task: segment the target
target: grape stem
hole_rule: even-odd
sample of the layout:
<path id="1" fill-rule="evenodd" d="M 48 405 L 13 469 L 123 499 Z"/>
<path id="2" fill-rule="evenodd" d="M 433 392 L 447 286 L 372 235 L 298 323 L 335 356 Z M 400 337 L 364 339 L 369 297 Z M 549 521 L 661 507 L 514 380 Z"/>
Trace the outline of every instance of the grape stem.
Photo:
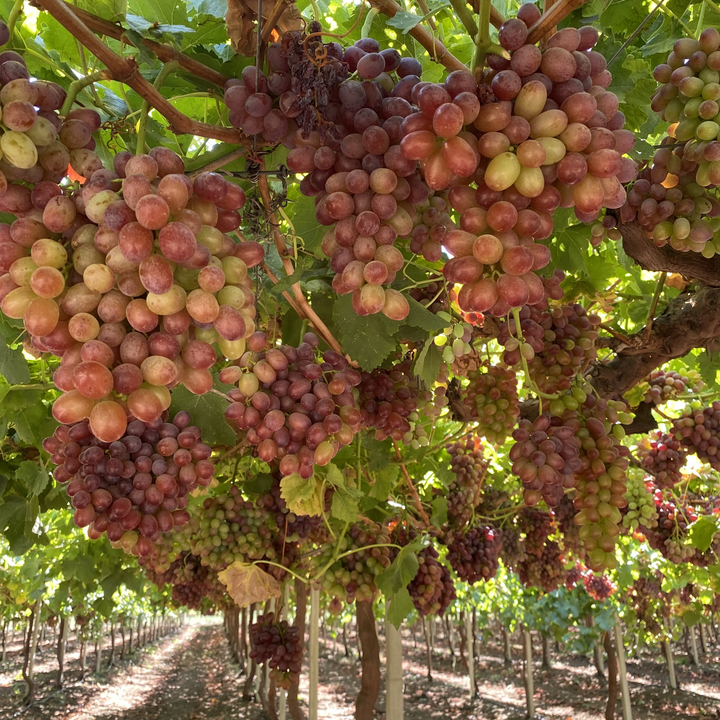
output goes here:
<path id="1" fill-rule="evenodd" d="M 342 354 L 342 347 L 325 324 L 309 304 L 302 291 L 299 280 L 291 286 L 296 303 L 303 312 L 303 317 L 307 317 L 317 331 L 332 349 Z M 282 233 L 279 228 L 275 212 L 268 214 L 267 219 L 273 229 L 272 235 L 287 276 L 291 276 L 294 271 L 292 260 L 288 256 L 288 250 Z M 267 176 L 261 174 L 258 180 L 258 185 L 264 206 L 268 213 L 272 207 Z M 260 159 L 260 170 L 265 170 L 264 160 Z"/>
<path id="2" fill-rule="evenodd" d="M 144 99 L 141 108 L 140 118 L 137 129 L 136 155 L 144 154 L 145 150 L 145 139 L 146 131 L 150 110 L 150 103 L 148 99 Z M 179 67 L 177 60 L 163 65 L 158 74 L 153 84 L 154 88 L 159 91 L 168 75 Z"/>
<path id="3" fill-rule="evenodd" d="M 478 27 L 473 14 L 468 7 L 465 0 L 449 0 L 451 4 L 469 35 L 474 39 L 478 33 Z M 481 0 L 481 24 L 484 19 L 483 17 L 486 13 L 488 26 L 486 29 L 487 39 L 489 43 L 489 6 L 485 14 L 485 5 L 490 5 L 490 0 Z M 482 23 L 480 28 L 481 40 L 484 36 Z"/>
<path id="4" fill-rule="evenodd" d="M 643 341 L 647 343 L 651 336 L 654 319 L 658 304 L 665 282 L 667 276 L 667 272 L 662 272 L 657 281 L 655 290 L 648 316 L 646 328 L 643 339 Z"/>
<path id="5" fill-rule="evenodd" d="M 9 33 L 9 42 L 13 38 L 14 30 L 17 20 L 21 13 L 24 6 L 24 0 L 15 0 L 13 7 L 8 17 L 7 24 L 8 29 Z"/>
<path id="6" fill-rule="evenodd" d="M 65 117 L 70 112 L 78 94 L 86 87 L 96 82 L 111 79 L 111 74 L 106 70 L 102 70 L 90 74 L 72 82 L 68 88 L 67 95 L 60 111 L 60 116 Z"/>
<path id="7" fill-rule="evenodd" d="M 218 126 L 193 120 L 179 111 L 149 82 L 139 73 L 137 64 L 133 59 L 121 57 L 101 41 L 62 0 L 39 0 L 38 4 L 53 17 L 72 35 L 77 39 L 97 58 L 105 64 L 113 79 L 130 87 L 159 112 L 168 122 L 172 131 L 178 134 L 189 134 L 235 144 L 248 143 L 249 139 L 238 129 Z"/>
<path id="8" fill-rule="evenodd" d="M 659 0 L 656 5 L 656 6 L 644 19 L 607 63 L 608 68 L 624 51 L 635 39 L 639 35 L 650 20 L 660 11 L 660 7 L 665 0 Z"/>
<path id="9" fill-rule="evenodd" d="M 380 13 L 379 9 L 375 7 L 371 7 L 366 17 L 361 30 L 361 38 L 364 39 L 369 37 L 372 26 L 373 21 L 375 17 Z"/>
<path id="10" fill-rule="evenodd" d="M 618 340 L 629 346 L 633 346 L 633 343 L 629 337 L 617 331 L 607 324 L 602 322 L 599 327 L 603 328 L 605 330 Z"/>
<path id="11" fill-rule="evenodd" d="M 584 4 L 585 0 L 561 0 L 550 7 L 529 30 L 528 37 L 526 41 L 529 44 L 535 44 L 545 36 L 551 28 L 557 26 L 560 22 L 577 8 Z"/>
<path id="12" fill-rule="evenodd" d="M 227 152 L 227 147 L 219 146 L 217 147 L 225 154 L 215 157 L 194 171 L 189 173 L 190 178 L 194 178 L 199 174 L 205 172 L 214 172 L 220 168 L 246 156 L 247 154 L 247 149 L 243 147 Z"/>
<path id="13" fill-rule="evenodd" d="M 396 458 L 402 470 L 412 496 L 415 507 L 426 526 L 430 526 L 430 520 L 422 506 L 419 496 L 406 467 L 402 459 L 402 455 L 397 444 L 393 439 L 393 445 L 395 450 Z"/>
<path id="14" fill-rule="evenodd" d="M 159 43 L 149 39 L 142 39 L 142 44 L 157 55 L 158 59 L 165 63 L 177 60 L 180 66 L 189 73 L 216 86 L 222 87 L 227 79 L 226 76 L 208 67 L 194 59 L 178 51 L 170 45 Z M 112 38 L 116 40 L 122 40 L 125 30 L 118 24 L 113 23 L 73 5 L 65 3 L 68 8 L 92 31 Z"/>
<path id="15" fill-rule="evenodd" d="M 219 390 L 212 388 L 211 387 L 210 392 L 219 396 L 231 403 L 234 402 L 229 396 Z"/>

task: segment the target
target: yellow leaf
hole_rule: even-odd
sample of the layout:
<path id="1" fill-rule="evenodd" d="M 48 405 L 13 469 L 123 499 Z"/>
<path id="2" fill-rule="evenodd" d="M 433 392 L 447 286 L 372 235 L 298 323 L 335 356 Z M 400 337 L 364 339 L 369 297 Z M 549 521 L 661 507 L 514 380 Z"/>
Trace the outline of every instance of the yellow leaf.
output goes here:
<path id="1" fill-rule="evenodd" d="M 236 562 L 217 575 L 238 607 L 244 608 L 254 603 L 262 603 L 273 597 L 281 597 L 281 584 L 274 578 L 256 565 Z"/>

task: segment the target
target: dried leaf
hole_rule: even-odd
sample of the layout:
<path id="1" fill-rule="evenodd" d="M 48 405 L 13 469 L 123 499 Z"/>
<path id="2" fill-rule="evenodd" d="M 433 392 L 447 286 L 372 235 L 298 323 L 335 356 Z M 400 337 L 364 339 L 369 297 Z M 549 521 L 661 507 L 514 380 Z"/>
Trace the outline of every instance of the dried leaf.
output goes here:
<path id="1" fill-rule="evenodd" d="M 273 597 L 279 598 L 281 594 L 281 584 L 274 578 L 256 565 L 234 562 L 225 570 L 217 574 L 219 578 L 227 588 L 228 593 L 240 608 L 244 608 L 254 603 L 263 603 Z"/>
<path id="2" fill-rule="evenodd" d="M 233 48 L 238 54 L 246 56 L 255 56 L 257 43 L 257 29 L 256 25 L 258 0 L 228 0 L 228 8 L 226 16 L 227 33 Z M 281 32 L 300 30 L 304 27 L 304 22 L 295 4 L 289 4 L 280 17 L 276 25 Z M 274 8 L 276 2 L 285 2 L 285 0 L 262 0 L 262 15 L 264 19 L 268 19 Z"/>

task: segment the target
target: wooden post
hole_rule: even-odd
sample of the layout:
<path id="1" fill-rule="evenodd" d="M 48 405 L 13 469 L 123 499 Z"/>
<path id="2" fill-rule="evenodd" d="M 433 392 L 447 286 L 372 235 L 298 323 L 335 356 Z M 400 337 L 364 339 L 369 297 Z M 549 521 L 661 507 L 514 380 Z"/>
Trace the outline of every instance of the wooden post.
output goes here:
<path id="1" fill-rule="evenodd" d="M 23 670 L 23 676 L 27 684 L 27 691 L 24 700 L 24 705 L 30 705 L 34 697 L 34 671 L 35 655 L 39 632 L 41 605 L 42 600 L 38 599 L 35 605 L 29 622 L 27 636 L 25 659 Z M 32 628 L 29 627 L 32 622 Z"/>
<path id="2" fill-rule="evenodd" d="M 549 639 L 547 634 L 541 631 L 542 645 L 542 669 L 551 669 L 552 665 L 551 664 L 550 652 L 549 643 Z"/>
<path id="3" fill-rule="evenodd" d="M 278 720 L 286 720 L 287 716 L 287 690 L 281 689 L 279 693 L 279 703 Z M 283 591 L 283 600 L 279 615 L 280 619 L 286 619 L 287 615 L 289 599 L 289 583 L 286 583 Z M 236 623 L 234 630 L 234 638 L 237 646 L 239 643 L 239 636 L 237 623 L 239 622 L 239 610 L 234 613 L 234 619 Z M 236 651 L 236 656 L 239 660 L 239 647 Z"/>
<path id="4" fill-rule="evenodd" d="M 8 621 L 3 621 L 2 626 L 2 650 L 0 658 L 0 664 L 4 664 L 6 662 L 7 646 L 7 637 Z"/>
<path id="5" fill-rule="evenodd" d="M 700 633 L 701 647 L 703 655 L 707 656 L 708 652 L 707 647 L 707 640 L 706 627 L 704 623 L 700 623 Z"/>
<path id="6" fill-rule="evenodd" d="M 67 628 L 68 623 L 66 615 L 62 615 L 60 620 L 59 635 L 57 649 L 58 671 L 55 684 L 56 688 L 60 689 L 63 687 L 64 679 L 64 665 L 66 644 Z"/>
<path id="7" fill-rule="evenodd" d="M 471 701 L 476 697 L 476 686 L 474 672 L 474 661 L 473 644 L 474 644 L 472 615 L 469 611 L 465 611 L 465 626 L 466 644 L 467 644 L 469 687 Z"/>
<path id="8" fill-rule="evenodd" d="M 372 720 L 375 716 L 375 707 L 379 696 L 381 681 L 379 643 L 377 633 L 377 625 L 372 600 L 356 601 L 357 631 L 361 639 L 362 652 L 361 659 L 361 686 L 355 701 L 355 720 Z"/>
<path id="9" fill-rule="evenodd" d="M 101 624 L 100 632 L 95 644 L 96 664 L 95 671 L 98 675 L 101 671 L 102 654 L 103 636 L 103 627 Z"/>
<path id="10" fill-rule="evenodd" d="M 670 687 L 673 689 L 677 689 L 677 682 L 674 665 L 671 643 L 669 639 L 664 641 L 663 642 L 663 647 L 665 654 L 668 667 Z"/>
<path id="11" fill-rule="evenodd" d="M 387 611 L 389 613 L 390 601 L 387 601 L 385 626 L 386 640 L 386 702 L 385 717 L 394 720 L 404 720 L 403 678 L 402 663 L 403 655 L 401 631 L 394 626 L 387 618 Z"/>
<path id="12" fill-rule="evenodd" d="M 616 615 L 614 628 L 615 642 L 615 646 L 619 671 L 622 703 L 623 720 L 632 720 L 632 716 L 631 701 L 629 692 L 622 631 L 619 617 Z"/>
<path id="13" fill-rule="evenodd" d="M 523 628 L 524 667 L 525 684 L 526 692 L 526 705 L 528 718 L 533 718 L 535 714 L 534 697 L 533 664 L 532 666 L 532 642 L 530 633 L 527 628 Z"/>
<path id="14" fill-rule="evenodd" d="M 428 617 L 422 618 L 423 630 L 426 646 L 426 655 L 427 673 L 426 677 L 429 682 L 432 682 L 432 661 L 431 636 Z"/>
<path id="15" fill-rule="evenodd" d="M 446 635 L 448 643 L 450 654 L 452 658 L 452 664 L 453 670 L 455 669 L 456 657 L 454 649 L 454 635 L 453 633 L 454 623 L 450 622 L 449 616 L 446 615 L 444 619 L 445 623 Z"/>
<path id="16" fill-rule="evenodd" d="M 699 662 L 697 642 L 695 628 L 695 626 L 689 626 L 688 631 L 690 635 L 691 650 L 692 658 L 693 665 L 699 666 Z"/>
<path id="17" fill-rule="evenodd" d="M 319 604 L 320 598 L 319 589 L 312 586 L 310 596 L 310 602 L 311 606 L 310 610 L 309 645 L 309 692 L 308 720 L 318 720 L 318 695 L 319 673 Z"/>

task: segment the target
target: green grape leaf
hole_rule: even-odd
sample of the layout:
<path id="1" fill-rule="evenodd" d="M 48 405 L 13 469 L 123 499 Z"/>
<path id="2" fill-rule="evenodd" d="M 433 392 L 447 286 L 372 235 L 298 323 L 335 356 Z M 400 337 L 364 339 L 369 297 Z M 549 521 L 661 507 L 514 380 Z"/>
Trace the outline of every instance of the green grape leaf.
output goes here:
<path id="1" fill-rule="evenodd" d="M 254 603 L 263 603 L 272 598 L 279 598 L 282 591 L 281 583 L 256 565 L 234 562 L 225 570 L 217 574 L 218 578 L 226 587 L 228 592 L 238 607 L 243 608 L 247 607 Z"/>
<path id="2" fill-rule="evenodd" d="M 51 417 L 49 408 L 42 403 L 43 391 L 14 389 L 4 399 L 2 408 L 5 412 L 5 419 L 14 426 L 21 440 L 29 444 L 38 444 L 45 438 L 52 434 L 57 424 Z"/>
<path id="3" fill-rule="evenodd" d="M 443 360 L 441 352 L 434 342 L 432 337 L 425 342 L 423 348 L 417 356 L 413 366 L 413 374 L 419 377 L 430 386 L 436 381 Z"/>
<path id="4" fill-rule="evenodd" d="M 439 529 L 448 521 L 448 503 L 446 497 L 437 497 L 432 504 L 432 514 L 430 519 L 432 524 Z"/>
<path id="5" fill-rule="evenodd" d="M 376 577 L 376 584 L 386 597 L 392 597 L 401 589 L 406 587 L 414 578 L 417 573 L 419 566 L 417 554 L 423 547 L 422 538 L 418 538 L 402 548 L 389 567 Z"/>
<path id="6" fill-rule="evenodd" d="M 451 323 L 431 312 L 420 303 L 410 296 L 405 296 L 409 303 L 410 309 L 408 316 L 403 322 L 408 325 L 421 328 L 430 333 L 436 333 L 450 326 Z"/>
<path id="7" fill-rule="evenodd" d="M 46 487 L 49 481 L 49 477 L 48 473 L 44 467 L 40 467 L 37 463 L 30 461 L 23 461 L 18 467 L 16 473 L 16 477 L 24 482 L 30 493 L 37 496 L 41 494 Z"/>
<path id="8" fill-rule="evenodd" d="M 181 384 L 173 389 L 170 411 L 171 417 L 181 410 L 187 411 L 190 415 L 192 424 L 198 426 L 202 432 L 202 441 L 213 447 L 221 446 L 230 447 L 237 443 L 237 437 L 235 433 L 225 420 L 225 411 L 228 405 L 228 400 L 211 392 L 196 396 Z"/>
<path id="9" fill-rule="evenodd" d="M 387 500 L 392 490 L 397 483 L 400 473 L 400 469 L 398 465 L 394 464 L 388 464 L 383 468 L 375 472 L 375 481 L 370 490 L 369 497 L 385 502 Z"/>
<path id="10" fill-rule="evenodd" d="M 297 473 L 287 476 L 283 477 L 280 482 L 281 496 L 285 501 L 290 511 L 300 515 L 321 515 L 323 511 L 322 481 L 314 476 L 305 480 Z"/>
<path id="11" fill-rule="evenodd" d="M 696 610 L 691 608 L 685 611 L 682 615 L 682 620 L 686 626 L 691 627 L 700 623 L 702 619 L 702 614 Z"/>
<path id="12" fill-rule="evenodd" d="M 418 25 L 423 20 L 422 16 L 419 16 L 413 13 L 400 10 L 393 17 L 385 20 L 385 25 L 399 29 L 403 34 L 407 33 Z"/>
<path id="13" fill-rule="evenodd" d="M 396 593 L 386 599 L 389 604 L 387 612 L 387 620 L 393 624 L 398 630 L 403 622 L 414 609 L 414 604 L 407 588 L 402 588 Z"/>
<path id="14" fill-rule="evenodd" d="M 690 544 L 703 552 L 707 551 L 710 547 L 716 534 L 719 530 L 717 520 L 714 516 L 700 516 L 688 529 Z"/>
<path id="15" fill-rule="evenodd" d="M 294 271 L 291 275 L 279 279 L 278 283 L 277 283 L 270 288 L 273 293 L 277 295 L 290 289 L 292 285 L 300 281 L 303 274 L 312 264 L 313 260 L 311 256 L 304 254 L 300 254 L 295 265 Z"/>
<path id="16" fill-rule="evenodd" d="M 333 309 L 333 322 L 343 349 L 350 357 L 357 362 L 361 369 L 370 371 L 380 366 L 396 349 L 396 341 L 392 336 L 397 328 L 397 323 L 390 320 L 381 313 L 359 317 L 353 310 L 350 295 L 345 295 L 338 298 Z"/>
<path id="17" fill-rule="evenodd" d="M 0 343 L 0 373 L 11 385 L 18 385 L 28 383 L 30 379 L 29 367 L 27 361 L 23 355 L 21 349 L 10 347 L 10 343 L 14 341 L 18 334 L 16 329 L 9 326 L 0 325 L 0 334 L 4 335 L 3 339 Z M 13 334 L 13 338 L 8 336 Z"/>
<path id="18" fill-rule="evenodd" d="M 363 493 L 355 489 L 344 487 L 338 487 L 333 495 L 331 509 L 331 516 L 343 522 L 352 523 L 357 520 L 359 512 L 358 500 L 363 497 Z"/>

